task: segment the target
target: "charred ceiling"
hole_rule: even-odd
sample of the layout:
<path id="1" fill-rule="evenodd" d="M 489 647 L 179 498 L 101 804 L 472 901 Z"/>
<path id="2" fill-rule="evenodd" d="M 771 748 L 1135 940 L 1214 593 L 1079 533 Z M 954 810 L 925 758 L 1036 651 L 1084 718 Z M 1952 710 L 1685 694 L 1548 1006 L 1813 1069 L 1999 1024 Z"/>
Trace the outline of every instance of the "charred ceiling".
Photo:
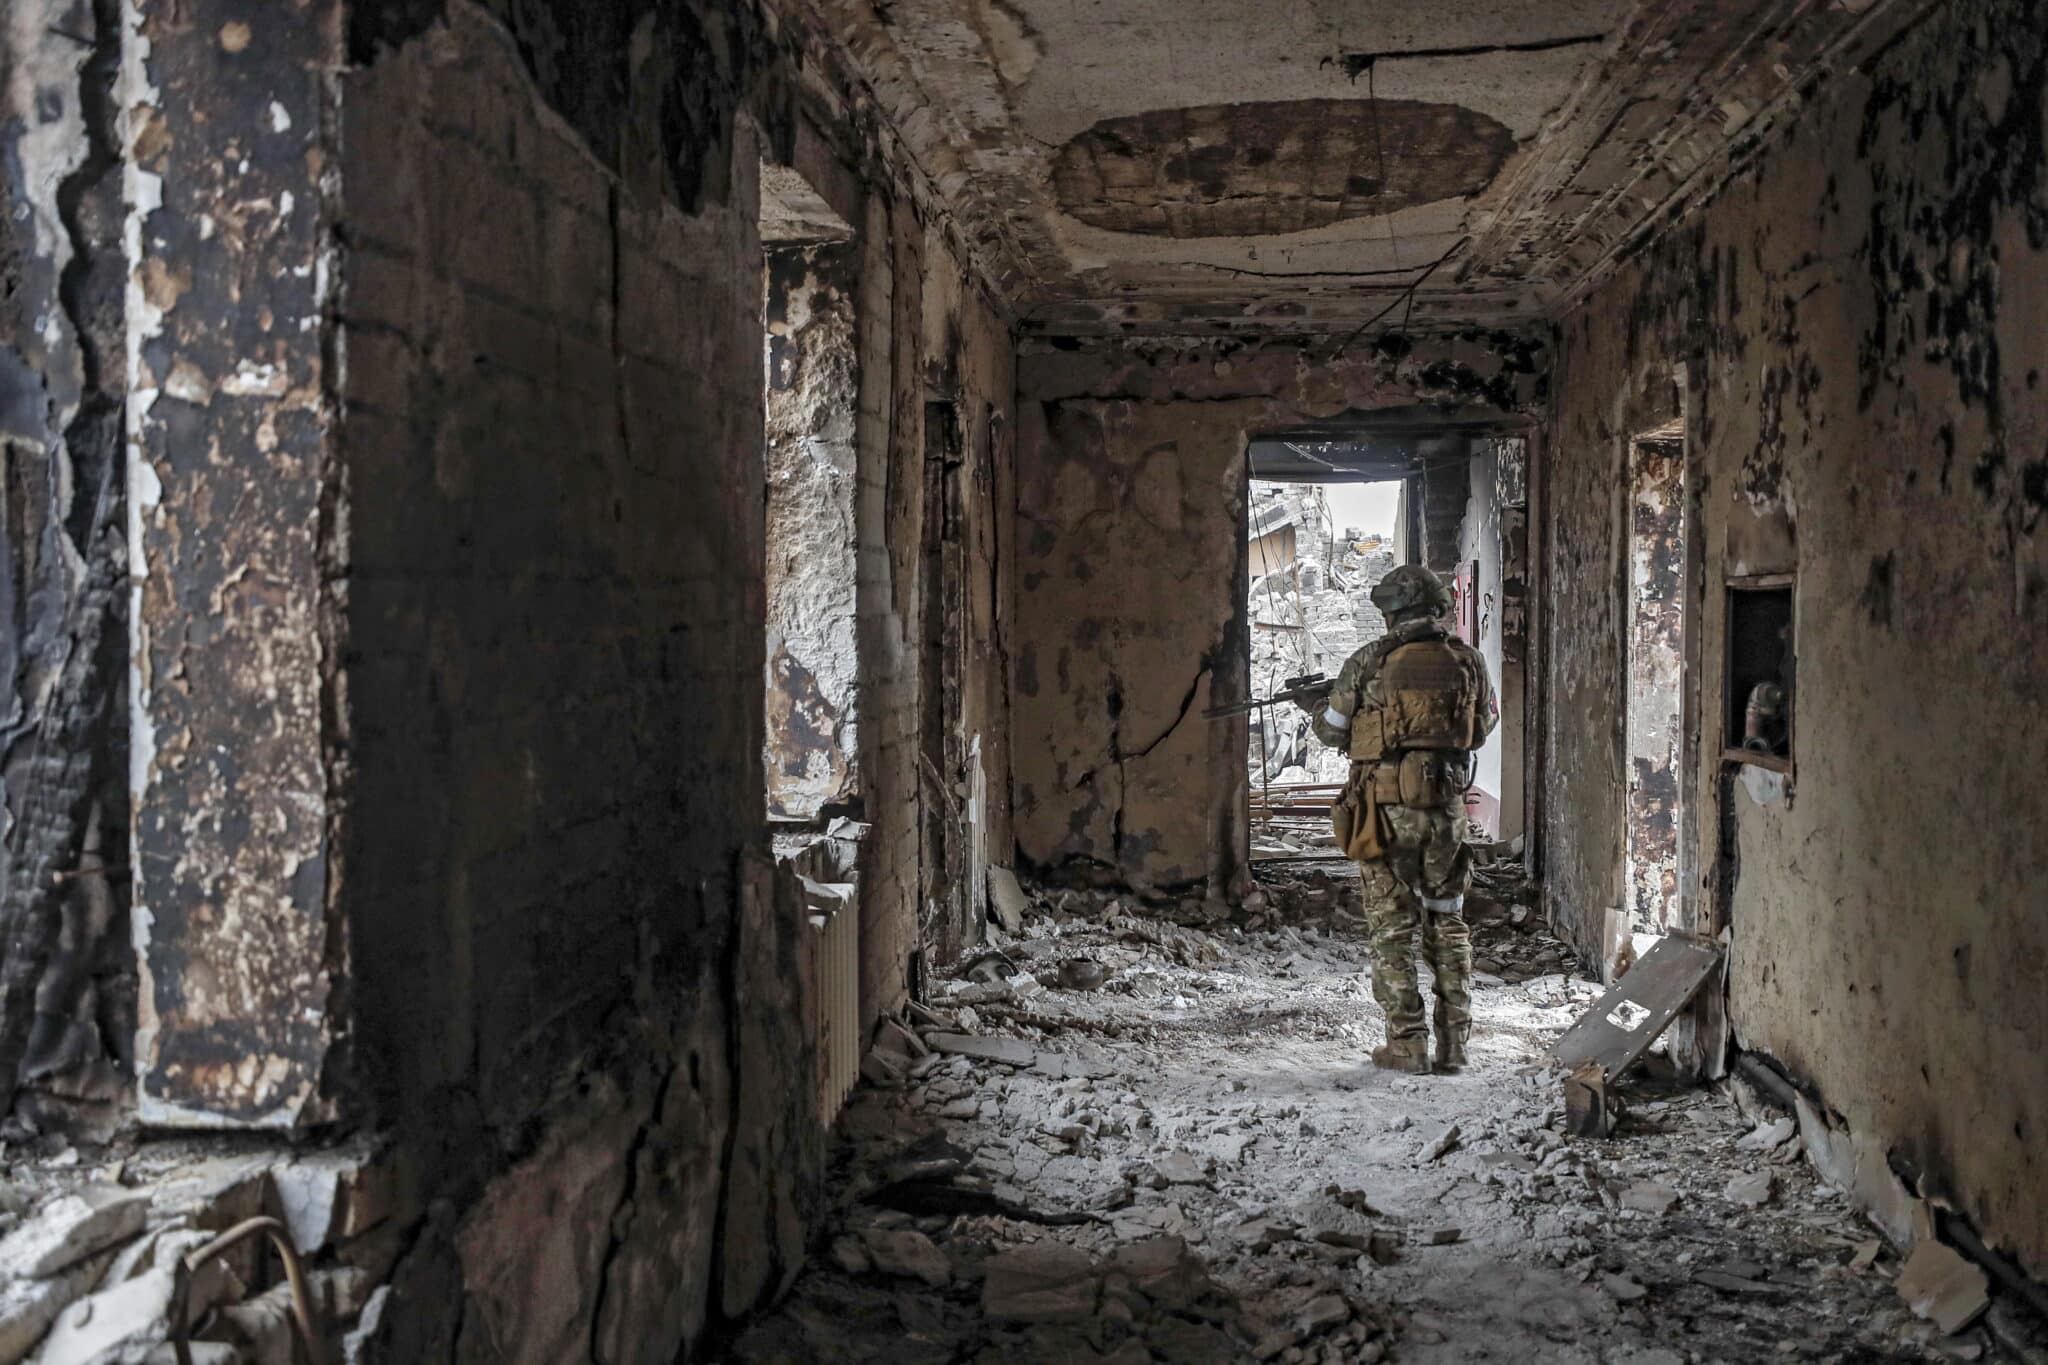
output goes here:
<path id="1" fill-rule="evenodd" d="M 1368 6 L 1285 0 L 1253 6 L 1234 0 L 891 0 L 783 0 L 839 38 L 964 225 L 986 272 L 1028 332 L 1067 334 L 1350 330 L 1397 304 L 1410 328 L 1509 327 L 1550 314 L 1605 273 L 1673 210 L 1712 190 L 1800 111 L 1819 82 L 1882 49 L 1928 0 L 1728 0 L 1671 4 L 1640 0 L 1389 0 Z"/>
<path id="2" fill-rule="evenodd" d="M 1347 99 L 1230 104 L 1153 111 L 1099 122 L 1062 147 L 1052 179 L 1061 210 L 1085 223 L 1114 231 L 1166 237 L 1251 237 L 1281 235 L 1482 192 L 1516 148 L 1512 132 L 1497 120 L 1459 105 L 1415 101 Z"/>

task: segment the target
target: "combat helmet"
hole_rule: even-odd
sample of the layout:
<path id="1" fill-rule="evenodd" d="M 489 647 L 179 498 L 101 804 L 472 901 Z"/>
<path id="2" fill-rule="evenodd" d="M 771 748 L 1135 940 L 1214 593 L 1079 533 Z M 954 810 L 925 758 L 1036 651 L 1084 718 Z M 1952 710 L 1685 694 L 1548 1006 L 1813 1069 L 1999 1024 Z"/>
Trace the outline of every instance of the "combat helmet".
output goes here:
<path id="1" fill-rule="evenodd" d="M 1447 614 L 1453 606 L 1452 594 L 1428 567 L 1417 564 L 1405 564 L 1396 567 L 1370 590 L 1370 600 L 1390 621 L 1401 617 L 1419 615 L 1434 618 Z"/>

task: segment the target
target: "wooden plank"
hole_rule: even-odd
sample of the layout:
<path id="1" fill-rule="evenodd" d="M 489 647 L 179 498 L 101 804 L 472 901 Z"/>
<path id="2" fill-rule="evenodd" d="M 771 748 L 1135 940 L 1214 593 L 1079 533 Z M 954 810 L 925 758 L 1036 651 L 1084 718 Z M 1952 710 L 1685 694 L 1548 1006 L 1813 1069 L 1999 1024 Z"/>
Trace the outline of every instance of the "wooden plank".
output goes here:
<path id="1" fill-rule="evenodd" d="M 1667 935 L 1636 963 L 1551 1049 L 1552 1058 L 1569 1069 L 1598 1061 L 1609 1079 L 1619 1075 L 1640 1057 L 1713 974 L 1721 958 L 1716 946 L 1677 935 Z"/>

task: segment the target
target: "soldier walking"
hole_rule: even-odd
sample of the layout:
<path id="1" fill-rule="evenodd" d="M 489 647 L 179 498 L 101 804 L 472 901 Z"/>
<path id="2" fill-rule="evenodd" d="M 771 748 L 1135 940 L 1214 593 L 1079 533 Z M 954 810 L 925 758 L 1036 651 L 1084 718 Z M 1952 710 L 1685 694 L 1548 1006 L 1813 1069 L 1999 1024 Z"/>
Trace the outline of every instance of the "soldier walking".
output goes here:
<path id="1" fill-rule="evenodd" d="M 1319 741 L 1350 754 L 1350 773 L 1335 815 L 1339 844 L 1360 863 L 1373 952 L 1373 991 L 1387 1018 L 1387 1041 L 1371 1053 L 1376 1066 L 1427 1074 L 1432 1061 L 1415 965 L 1415 936 L 1434 976 L 1435 1067 L 1452 1072 L 1465 1066 L 1470 1023 L 1471 946 L 1463 909 L 1472 863 L 1461 834 L 1461 801 L 1473 778 L 1473 755 L 1498 723 L 1498 704 L 1481 655 L 1442 624 L 1453 602 L 1442 582 L 1424 565 L 1402 565 L 1387 575 L 1369 594 L 1390 625 L 1386 635 L 1355 652 L 1344 664 L 1324 705 L 1303 701 Z"/>

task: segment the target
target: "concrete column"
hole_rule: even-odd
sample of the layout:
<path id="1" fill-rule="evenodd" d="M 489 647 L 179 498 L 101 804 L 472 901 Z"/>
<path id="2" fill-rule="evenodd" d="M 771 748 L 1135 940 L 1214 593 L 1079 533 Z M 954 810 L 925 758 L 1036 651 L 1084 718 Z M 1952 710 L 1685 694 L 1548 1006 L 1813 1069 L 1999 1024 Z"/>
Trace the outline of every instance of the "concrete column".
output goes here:
<path id="1" fill-rule="evenodd" d="M 340 936 L 332 927 L 337 875 L 333 860 L 343 709 L 337 674 L 342 494 L 332 448 L 333 167 L 331 78 L 340 61 L 338 0 L 124 0 L 123 129 L 127 162 L 127 321 L 134 935 L 141 978 L 137 1059 L 142 1120 L 168 1126 L 290 1126 L 326 1116 L 323 1077 L 331 1049 Z"/>

